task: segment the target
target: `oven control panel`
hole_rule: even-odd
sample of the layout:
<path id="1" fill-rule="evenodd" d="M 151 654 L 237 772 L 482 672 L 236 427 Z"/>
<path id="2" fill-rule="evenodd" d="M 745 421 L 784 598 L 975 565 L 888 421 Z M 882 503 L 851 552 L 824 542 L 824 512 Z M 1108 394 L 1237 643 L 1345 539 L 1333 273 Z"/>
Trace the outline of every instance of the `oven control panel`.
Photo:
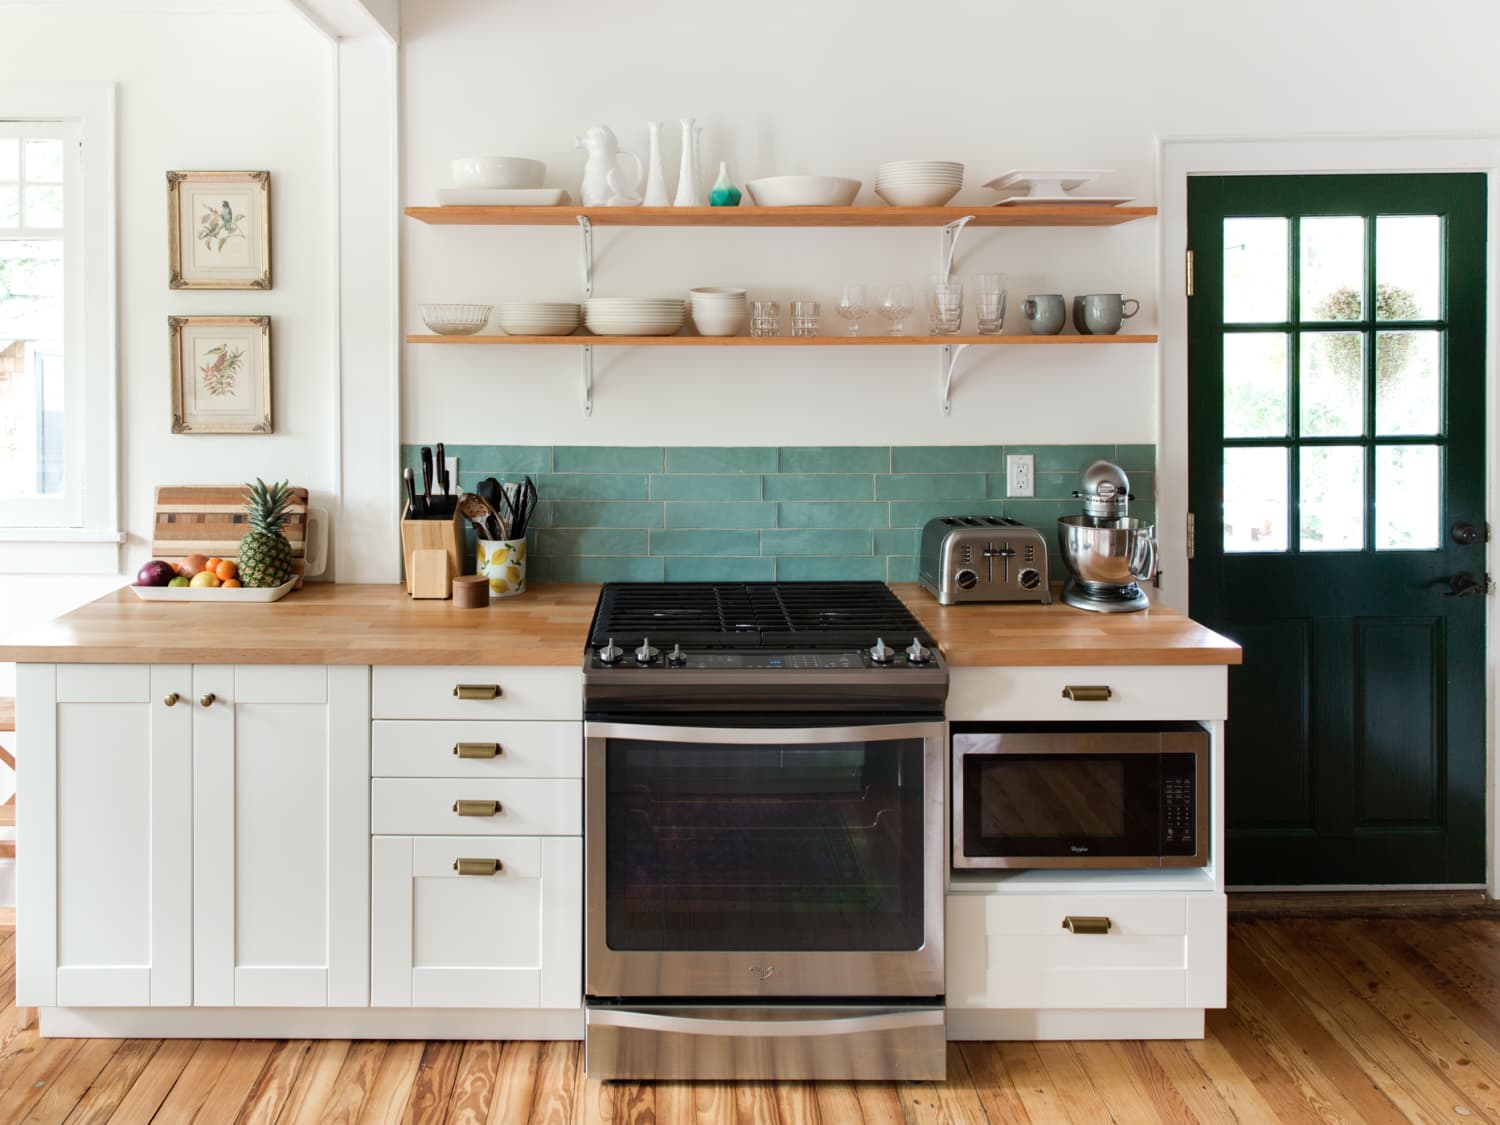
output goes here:
<path id="1" fill-rule="evenodd" d="M 682 669 L 713 671 L 766 670 L 811 671 L 865 670 L 873 668 L 930 666 L 934 662 L 933 651 L 924 647 L 916 660 L 907 649 L 882 649 L 883 660 L 873 659 L 870 650 L 856 649 L 839 651 L 685 650 L 677 646 L 655 646 L 654 642 L 638 649 L 616 647 L 607 653 L 604 647 L 590 653 L 589 668 L 599 670 L 652 668 L 674 670 Z"/>

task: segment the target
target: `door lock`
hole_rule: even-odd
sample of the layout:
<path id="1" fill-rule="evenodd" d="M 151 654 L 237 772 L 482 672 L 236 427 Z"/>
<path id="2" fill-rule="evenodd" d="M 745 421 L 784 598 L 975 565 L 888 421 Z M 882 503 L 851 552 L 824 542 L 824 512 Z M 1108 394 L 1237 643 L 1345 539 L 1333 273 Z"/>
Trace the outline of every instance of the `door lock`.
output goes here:
<path id="1" fill-rule="evenodd" d="M 1473 523 L 1461 521 L 1453 524 L 1450 530 L 1451 538 L 1460 545 L 1471 545 L 1481 540 L 1482 536 L 1480 531 Z"/>
<path id="2" fill-rule="evenodd" d="M 1493 585 L 1488 574 L 1477 577 L 1466 570 L 1453 575 L 1449 580 L 1450 590 L 1441 595 L 1445 597 L 1482 597 L 1490 593 Z"/>

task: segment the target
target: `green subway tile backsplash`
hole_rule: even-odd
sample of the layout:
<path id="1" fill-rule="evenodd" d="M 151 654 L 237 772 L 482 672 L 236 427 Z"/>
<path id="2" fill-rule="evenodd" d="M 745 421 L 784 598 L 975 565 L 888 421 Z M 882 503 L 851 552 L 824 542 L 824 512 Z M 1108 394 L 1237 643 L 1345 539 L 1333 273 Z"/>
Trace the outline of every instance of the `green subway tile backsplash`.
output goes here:
<path id="1" fill-rule="evenodd" d="M 486 475 L 513 481 L 530 474 L 539 486 L 541 502 L 533 522 L 530 576 L 533 581 L 740 581 L 863 579 L 915 581 L 921 525 L 933 517 L 960 514 L 1004 515 L 1041 528 L 1051 541 L 1056 517 L 1081 510 L 1072 493 L 1086 464 L 1099 457 L 1117 461 L 1130 475 L 1136 517 L 1154 519 L 1154 445 L 1077 445 L 814 447 L 448 446 L 460 464 L 459 486 L 471 492 Z M 1035 458 L 1035 496 L 1007 497 L 1006 454 L 1031 453 Z M 402 465 L 419 466 L 417 445 L 401 450 Z"/>

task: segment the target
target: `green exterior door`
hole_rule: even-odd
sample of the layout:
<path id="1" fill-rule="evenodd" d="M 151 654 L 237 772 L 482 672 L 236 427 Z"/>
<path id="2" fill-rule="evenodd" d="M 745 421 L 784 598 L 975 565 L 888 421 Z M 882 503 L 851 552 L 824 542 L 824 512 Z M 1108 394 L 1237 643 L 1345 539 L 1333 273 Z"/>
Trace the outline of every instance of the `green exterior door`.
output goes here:
<path id="1" fill-rule="evenodd" d="M 1195 177 L 1189 180 L 1189 233 L 1195 292 L 1189 300 L 1189 499 L 1193 520 L 1190 613 L 1243 645 L 1244 664 L 1231 670 L 1227 752 L 1227 880 L 1230 885 L 1479 884 L 1486 877 L 1485 570 L 1485 176 L 1474 174 Z"/>

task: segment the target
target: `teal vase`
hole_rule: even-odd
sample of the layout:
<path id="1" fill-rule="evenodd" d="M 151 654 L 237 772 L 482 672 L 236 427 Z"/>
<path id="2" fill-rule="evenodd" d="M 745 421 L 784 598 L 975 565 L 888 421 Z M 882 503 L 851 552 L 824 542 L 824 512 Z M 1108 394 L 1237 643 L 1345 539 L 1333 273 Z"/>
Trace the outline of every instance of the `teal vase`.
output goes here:
<path id="1" fill-rule="evenodd" d="M 740 202 L 742 197 L 741 192 L 731 181 L 727 169 L 727 162 L 721 162 L 718 178 L 710 190 L 708 197 L 711 206 L 737 206 Z"/>

